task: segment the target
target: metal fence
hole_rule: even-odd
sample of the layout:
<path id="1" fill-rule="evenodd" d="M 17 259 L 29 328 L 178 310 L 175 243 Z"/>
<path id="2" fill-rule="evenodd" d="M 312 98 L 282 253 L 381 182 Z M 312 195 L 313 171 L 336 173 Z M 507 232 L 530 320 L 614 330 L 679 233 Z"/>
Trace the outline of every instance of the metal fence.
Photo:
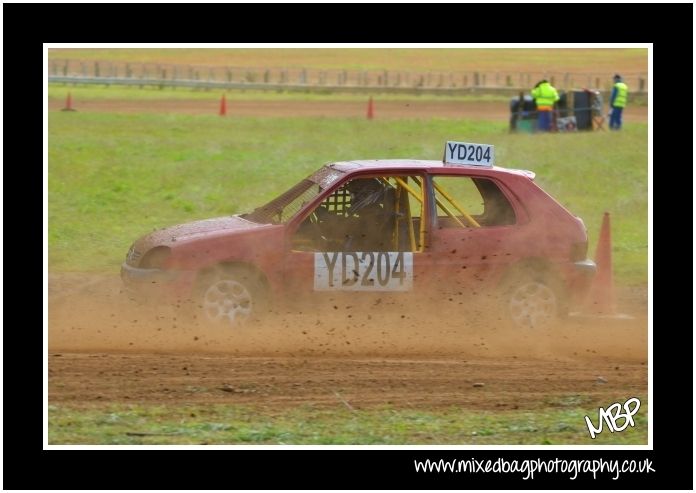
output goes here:
<path id="1" fill-rule="evenodd" d="M 606 91 L 613 86 L 612 73 L 529 72 L 439 71 L 347 70 L 325 70 L 302 68 L 209 66 L 53 59 L 49 61 L 49 81 L 54 82 L 120 85 L 191 87 L 196 88 L 237 88 L 330 90 L 337 91 L 345 90 L 358 91 L 364 90 L 390 92 L 427 92 L 454 93 L 479 89 L 530 90 L 540 79 L 548 79 L 556 88 L 568 90 L 582 88 Z M 646 73 L 627 73 L 622 75 L 632 93 L 646 93 L 648 86 Z"/>

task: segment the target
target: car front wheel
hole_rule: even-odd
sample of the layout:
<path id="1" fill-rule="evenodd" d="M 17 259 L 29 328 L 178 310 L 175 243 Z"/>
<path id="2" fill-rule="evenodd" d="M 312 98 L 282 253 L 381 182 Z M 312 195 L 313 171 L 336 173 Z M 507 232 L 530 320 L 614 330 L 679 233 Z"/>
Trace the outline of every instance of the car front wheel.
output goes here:
<path id="1" fill-rule="evenodd" d="M 218 267 L 212 271 L 204 273 L 199 283 L 198 293 L 199 305 L 203 319 L 207 322 L 214 325 L 232 328 L 242 327 L 258 316 L 265 305 L 265 298 L 263 286 L 257 274 L 248 269 L 229 267 Z"/>

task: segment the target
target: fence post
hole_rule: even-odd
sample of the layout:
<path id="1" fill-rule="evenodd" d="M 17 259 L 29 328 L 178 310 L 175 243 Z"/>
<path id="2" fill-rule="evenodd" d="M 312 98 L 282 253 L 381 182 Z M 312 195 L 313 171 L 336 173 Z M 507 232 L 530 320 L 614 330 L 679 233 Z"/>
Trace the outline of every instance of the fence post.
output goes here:
<path id="1" fill-rule="evenodd" d="M 551 76 L 549 80 L 550 80 L 550 84 L 555 87 L 555 76 Z"/>
<path id="2" fill-rule="evenodd" d="M 639 92 L 644 92 L 645 86 L 645 79 L 642 77 L 640 77 L 639 80 Z"/>
<path id="3" fill-rule="evenodd" d="M 68 72 L 68 61 L 66 60 L 64 65 L 63 68 L 63 76 L 67 76 Z"/>
<path id="4" fill-rule="evenodd" d="M 569 73 L 565 72 L 564 77 L 563 88 L 567 90 L 569 87 Z"/>
<path id="5" fill-rule="evenodd" d="M 486 87 L 486 74 L 482 74 L 481 79 L 482 77 L 482 86 Z"/>
<path id="6" fill-rule="evenodd" d="M 268 83 L 270 79 L 270 72 L 267 68 L 264 73 L 264 78 L 263 76 L 264 83 Z"/>
<path id="7" fill-rule="evenodd" d="M 474 72 L 473 77 L 473 83 L 474 87 L 478 87 L 479 85 L 479 74 L 478 72 Z"/>
<path id="8" fill-rule="evenodd" d="M 508 74 L 506 77 L 506 86 L 508 87 L 512 87 L 512 79 L 511 75 Z"/>
<path id="9" fill-rule="evenodd" d="M 232 72 L 230 68 L 228 66 L 226 69 L 226 79 L 228 83 L 231 83 L 232 81 Z"/>
<path id="10" fill-rule="evenodd" d="M 463 76 L 463 87 L 468 87 L 468 77 L 465 73 Z"/>
<path id="11" fill-rule="evenodd" d="M 598 76 L 595 81 L 595 85 L 596 89 L 600 89 L 600 79 Z"/>
<path id="12" fill-rule="evenodd" d="M 100 69 L 99 62 L 95 62 L 94 65 L 94 76 L 96 77 L 100 77 Z"/>
<path id="13" fill-rule="evenodd" d="M 83 77 L 87 77 L 87 68 L 85 63 L 81 62 L 81 72 L 83 76 Z M 67 74 L 67 69 L 66 72 Z M 66 66 L 67 68 L 67 65 Z"/>
<path id="14" fill-rule="evenodd" d="M 132 70 L 131 69 L 130 64 L 127 63 L 125 67 L 125 75 L 127 78 L 131 78 L 132 74 Z"/>

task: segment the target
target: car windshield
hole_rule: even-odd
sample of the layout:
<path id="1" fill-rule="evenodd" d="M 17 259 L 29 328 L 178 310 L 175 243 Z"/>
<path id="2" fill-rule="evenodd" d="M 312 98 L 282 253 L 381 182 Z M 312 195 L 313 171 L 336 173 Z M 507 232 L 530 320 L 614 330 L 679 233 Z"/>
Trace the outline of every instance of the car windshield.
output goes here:
<path id="1" fill-rule="evenodd" d="M 254 222 L 265 224 L 285 224 L 291 219 L 302 209 L 322 192 L 341 177 L 344 173 L 328 166 L 325 166 L 284 193 L 263 206 L 256 208 L 253 212 L 240 216 L 245 219 Z"/>

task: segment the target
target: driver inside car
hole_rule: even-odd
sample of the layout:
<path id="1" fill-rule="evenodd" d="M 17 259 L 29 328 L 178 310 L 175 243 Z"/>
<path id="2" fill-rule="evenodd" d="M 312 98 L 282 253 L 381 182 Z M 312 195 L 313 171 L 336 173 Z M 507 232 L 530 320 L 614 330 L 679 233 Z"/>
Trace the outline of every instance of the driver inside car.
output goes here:
<path id="1" fill-rule="evenodd" d="M 394 189 L 375 178 L 351 180 L 344 187 L 350 197 L 345 208 L 337 211 L 330 207 L 327 202 L 320 204 L 300 226 L 294 240 L 294 249 L 320 251 L 389 251 L 393 227 Z"/>
<path id="2" fill-rule="evenodd" d="M 343 251 L 388 251 L 391 239 L 391 231 L 388 230 L 392 223 L 393 214 L 390 209 L 387 199 L 388 192 L 392 188 L 375 178 L 353 180 L 345 186 L 351 195 L 351 204 L 348 210 L 349 224 L 349 229 Z"/>

